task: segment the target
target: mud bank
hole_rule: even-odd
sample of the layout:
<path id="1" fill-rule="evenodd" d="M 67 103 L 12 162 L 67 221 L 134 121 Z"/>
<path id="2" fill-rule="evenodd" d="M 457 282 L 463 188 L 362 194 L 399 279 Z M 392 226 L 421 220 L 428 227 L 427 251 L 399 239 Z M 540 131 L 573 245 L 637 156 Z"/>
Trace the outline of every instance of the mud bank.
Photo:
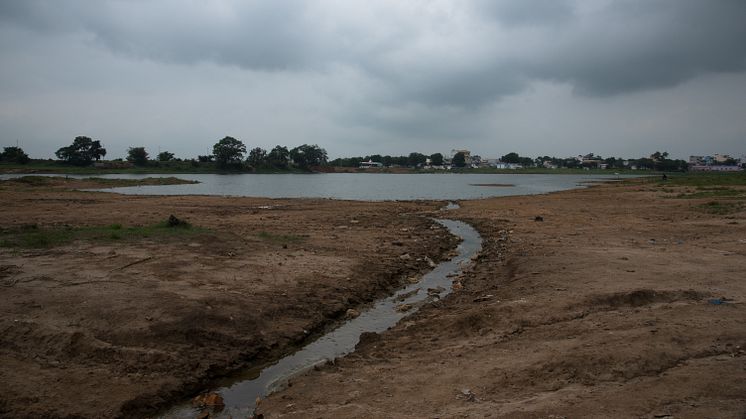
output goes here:
<path id="1" fill-rule="evenodd" d="M 453 278 L 461 275 L 472 266 L 473 260 L 481 249 L 482 238 L 472 227 L 463 222 L 436 218 L 437 223 L 444 226 L 461 241 L 451 258 L 438 264 L 432 263 L 432 270 L 392 295 L 375 302 L 372 306 L 359 312 L 352 310 L 348 311 L 349 320 L 295 352 L 269 365 L 253 367 L 236 377 L 227 378 L 225 386 L 209 391 L 208 395 L 221 402 L 211 405 L 185 403 L 162 414 L 163 418 L 182 418 L 199 417 L 207 414 L 215 418 L 249 417 L 254 414 L 257 401 L 286 386 L 289 380 L 303 372 L 351 353 L 363 337 L 382 332 L 393 326 L 406 316 L 411 315 L 424 305 L 438 304 L 454 290 Z"/>
<path id="2" fill-rule="evenodd" d="M 353 354 L 292 380 L 290 387 L 263 400 L 258 411 L 270 418 L 341 417 L 502 417 L 517 418 L 576 417 L 708 417 L 741 418 L 746 412 L 746 283 L 742 280 L 746 267 L 746 186 L 732 186 L 725 198 L 713 201 L 712 194 L 726 195 L 722 190 L 696 192 L 651 181 L 639 181 L 541 196 L 504 198 L 465 202 L 452 215 L 475 225 L 484 239 L 484 249 L 475 266 L 462 281 L 464 289 L 446 298 L 442 305 L 427 307 L 388 332 L 367 338 Z"/>
<path id="3" fill-rule="evenodd" d="M 372 203 L 319 200 L 286 200 L 197 197 L 146 197 L 72 191 L 61 185 L 1 184 L 0 242 L 0 384 L 0 417 L 143 417 L 209 387 L 214 380 L 246 367 L 279 357 L 324 332 L 326 327 L 343 320 L 348 309 L 359 309 L 431 269 L 430 262 L 443 260 L 456 247 L 456 240 L 441 226 L 418 214 L 435 212 L 445 203 Z M 159 226 L 172 214 L 189 222 L 193 228 L 175 233 Z"/>

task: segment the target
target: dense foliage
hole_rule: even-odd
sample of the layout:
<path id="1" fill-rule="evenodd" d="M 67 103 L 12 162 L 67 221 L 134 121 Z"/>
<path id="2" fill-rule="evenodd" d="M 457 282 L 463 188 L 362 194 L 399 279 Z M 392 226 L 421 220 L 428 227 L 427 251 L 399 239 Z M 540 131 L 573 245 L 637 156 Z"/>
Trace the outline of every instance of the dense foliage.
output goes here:
<path id="1" fill-rule="evenodd" d="M 144 147 L 132 147 L 128 149 L 127 161 L 129 161 L 138 166 L 146 166 L 148 162 L 148 154 Z"/>
<path id="2" fill-rule="evenodd" d="M 222 169 L 240 167 L 243 157 L 243 155 L 246 151 L 246 147 L 243 142 L 227 135 L 213 146 L 213 153 L 217 166 Z"/>
<path id="3" fill-rule="evenodd" d="M 0 155 L 0 161 L 12 163 L 23 164 L 27 164 L 30 160 L 29 156 L 19 147 L 4 147 L 4 151 Z"/>
<path id="4" fill-rule="evenodd" d="M 165 162 L 174 160 L 175 154 L 167 151 L 164 151 L 159 153 L 157 157 L 158 161 Z"/>
<path id="5" fill-rule="evenodd" d="M 91 138 L 84 136 L 77 136 L 69 147 L 62 147 L 55 152 L 56 156 L 67 163 L 78 166 L 86 166 L 91 164 L 93 160 L 99 160 L 106 155 L 106 149 L 102 147 L 99 140 L 92 140 Z"/>
<path id="6" fill-rule="evenodd" d="M 327 154 L 325 150 L 317 145 L 312 145 L 304 144 L 289 151 L 289 156 L 295 165 L 301 168 L 306 169 L 313 166 L 320 166 L 326 164 L 327 160 Z"/>

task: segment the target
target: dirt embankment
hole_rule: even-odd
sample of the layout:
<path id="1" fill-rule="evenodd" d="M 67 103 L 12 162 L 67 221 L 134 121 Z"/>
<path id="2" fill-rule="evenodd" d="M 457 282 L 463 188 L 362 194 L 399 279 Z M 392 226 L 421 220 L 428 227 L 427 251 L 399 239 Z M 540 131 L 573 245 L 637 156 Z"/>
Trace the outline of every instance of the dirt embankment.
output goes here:
<path id="1" fill-rule="evenodd" d="M 635 184 L 607 185 L 543 196 L 502 198 L 462 203 L 463 207 L 451 215 L 475 224 L 485 239 L 485 248 L 474 269 L 463 278 L 464 289 L 449 296 L 440 307 L 427 307 L 381 337 L 366 339 L 354 354 L 294 380 L 291 387 L 264 400 L 258 409 L 268 417 L 524 417 L 528 418 L 593 417 L 703 417 L 742 418 L 746 412 L 746 249 L 746 189 L 742 186 L 726 191 L 714 190 L 688 194 L 685 188 L 667 188 L 652 181 Z M 712 201 L 713 194 L 727 197 Z"/>
<path id="2" fill-rule="evenodd" d="M 1 182 L 0 191 L 0 347 L 0 417 L 88 417 L 141 416 L 198 391 L 207 381 L 241 367 L 272 358 L 321 332 L 324 326 L 344 316 L 345 310 L 366 304 L 429 268 L 427 259 L 440 260 L 456 245 L 452 236 L 418 213 L 434 211 L 443 203 L 369 203 L 322 200 L 285 200 L 202 197 L 147 197 L 70 191 L 68 185 Z M 193 227 L 175 234 L 159 224 L 173 214 L 190 222 Z"/>

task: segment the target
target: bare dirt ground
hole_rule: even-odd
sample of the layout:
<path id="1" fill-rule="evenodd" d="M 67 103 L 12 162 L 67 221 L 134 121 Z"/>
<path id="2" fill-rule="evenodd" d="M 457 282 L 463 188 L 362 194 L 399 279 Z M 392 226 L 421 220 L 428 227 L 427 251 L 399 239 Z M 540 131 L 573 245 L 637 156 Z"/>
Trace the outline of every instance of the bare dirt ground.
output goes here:
<path id="1" fill-rule="evenodd" d="M 431 260 L 439 261 L 456 246 L 452 236 L 419 213 L 435 211 L 444 203 L 370 203 L 321 200 L 285 200 L 179 196 L 171 197 L 121 196 L 116 194 L 72 191 L 72 187 L 101 186 L 84 181 L 57 179 L 51 182 L 0 182 L 0 417 L 141 417 L 198 392 L 204 384 L 241 367 L 272 359 L 319 334 L 326 326 L 342 319 L 349 308 L 358 308 L 400 286 L 413 276 L 427 271 Z M 164 221 L 172 214 L 191 223 L 194 229 L 167 235 L 162 228 L 144 228 Z M 23 246 L 25 236 L 46 247 Z M 74 238 L 57 244 L 57 236 Z M 128 236 L 131 226 L 138 236 Z"/>
<path id="2" fill-rule="evenodd" d="M 461 417 L 560 418 L 564 417 L 739 418 L 746 417 L 746 216 L 742 185 L 739 199 L 731 197 L 721 203 L 702 197 L 679 198 L 686 188 L 670 188 L 649 181 L 635 184 L 608 185 L 541 196 L 500 198 L 462 203 L 462 208 L 449 215 L 475 224 L 485 239 L 485 249 L 473 269 L 461 279 L 464 289 L 449 296 L 441 305 L 427 307 L 384 334 L 363 340 L 354 354 L 292 380 L 289 388 L 260 402 L 259 411 L 266 417 L 442 418 Z"/>

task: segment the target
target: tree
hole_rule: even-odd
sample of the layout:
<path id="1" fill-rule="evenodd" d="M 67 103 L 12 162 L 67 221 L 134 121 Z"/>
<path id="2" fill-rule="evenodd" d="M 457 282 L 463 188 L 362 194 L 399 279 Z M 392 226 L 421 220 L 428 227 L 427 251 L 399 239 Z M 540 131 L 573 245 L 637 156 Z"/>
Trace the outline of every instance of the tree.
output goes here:
<path id="1" fill-rule="evenodd" d="M 174 153 L 168 152 L 169 151 L 164 151 L 162 152 L 157 155 L 158 161 L 162 161 L 164 162 L 174 160 Z"/>
<path id="2" fill-rule="evenodd" d="M 278 145 L 268 153 L 267 158 L 267 162 L 272 166 L 276 168 L 287 168 L 289 156 L 289 152 L 287 147 Z"/>
<path id="3" fill-rule="evenodd" d="M 317 145 L 311 145 L 303 144 L 303 145 L 296 147 L 289 151 L 289 156 L 298 167 L 305 169 L 307 169 L 312 166 L 320 166 L 326 164 L 327 160 L 327 154 L 325 150 Z"/>
<path id="4" fill-rule="evenodd" d="M 511 152 L 501 157 L 501 161 L 507 163 L 513 163 L 515 164 L 520 163 L 520 157 L 517 153 L 513 152 Z"/>
<path id="5" fill-rule="evenodd" d="M 267 155 L 267 151 L 259 147 L 256 147 L 250 151 L 247 160 L 248 164 L 253 167 L 258 167 L 266 164 Z"/>
<path id="6" fill-rule="evenodd" d="M 415 152 L 411 152 L 413 153 L 410 153 L 407 160 L 407 164 L 410 166 L 414 167 L 425 164 L 428 157 L 423 154 Z"/>
<path id="7" fill-rule="evenodd" d="M 658 151 L 657 151 L 651 155 L 650 158 L 651 159 L 655 161 L 661 161 L 667 159 L 667 158 L 669 154 L 668 152 L 664 152 L 662 153 Z"/>
<path id="8" fill-rule="evenodd" d="M 465 167 L 466 163 L 465 154 L 462 152 L 457 152 L 452 159 L 452 165 L 456 167 L 462 168 Z"/>
<path id="9" fill-rule="evenodd" d="M 102 157 L 106 155 L 106 149 L 102 147 L 99 140 L 92 140 L 91 138 L 84 136 L 77 136 L 69 147 L 62 147 L 55 152 L 56 156 L 70 164 L 80 166 L 90 165 L 94 159 L 98 161 Z"/>
<path id="10" fill-rule="evenodd" d="M 440 153 L 435 153 L 430 156 L 431 164 L 432 165 L 437 166 L 441 166 L 443 163 L 443 155 Z"/>
<path id="11" fill-rule="evenodd" d="M 29 156 L 19 147 L 5 147 L 3 152 L 0 155 L 0 161 L 10 162 L 20 164 L 27 164 L 30 160 Z"/>
<path id="12" fill-rule="evenodd" d="M 225 168 L 242 163 L 243 155 L 246 151 L 246 147 L 241 141 L 229 136 L 226 136 L 213 146 L 213 154 L 219 168 Z"/>
<path id="13" fill-rule="evenodd" d="M 212 155 L 198 155 L 198 159 L 197 157 L 198 162 L 205 163 L 213 162 L 214 160 L 214 156 Z"/>
<path id="14" fill-rule="evenodd" d="M 131 162 L 137 166 L 143 166 L 147 165 L 148 159 L 148 154 L 144 147 L 132 147 L 128 149 L 128 153 L 127 160 Z"/>

